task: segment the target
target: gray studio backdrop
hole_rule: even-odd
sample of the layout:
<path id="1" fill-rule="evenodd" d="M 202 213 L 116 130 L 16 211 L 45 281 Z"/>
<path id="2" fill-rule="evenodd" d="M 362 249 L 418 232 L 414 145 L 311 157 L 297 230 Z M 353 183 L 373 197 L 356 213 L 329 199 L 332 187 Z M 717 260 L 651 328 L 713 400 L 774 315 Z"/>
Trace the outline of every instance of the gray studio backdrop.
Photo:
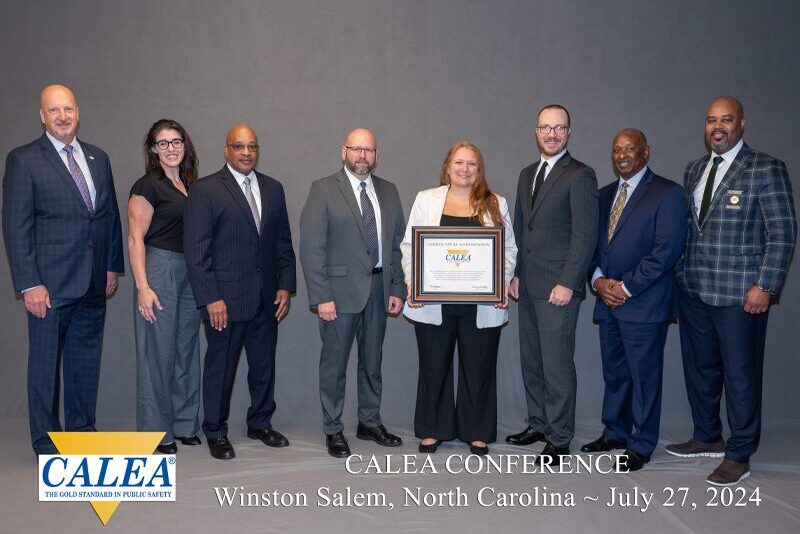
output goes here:
<path id="1" fill-rule="evenodd" d="M 649 136 L 653 170 L 680 182 L 685 163 L 703 154 L 704 111 L 715 95 L 734 94 L 746 105 L 746 142 L 787 161 L 796 193 L 800 195 L 800 154 L 797 147 L 800 42 L 795 34 L 800 19 L 797 2 L 703 1 L 644 2 L 640 1 L 334 1 L 95 1 L 74 2 L 10 1 L 0 5 L 0 156 L 40 135 L 37 94 L 45 84 L 62 83 L 74 88 L 81 110 L 80 137 L 107 150 L 112 161 L 123 227 L 128 191 L 143 170 L 142 139 L 151 122 L 164 116 L 185 124 L 197 148 L 203 175 L 221 168 L 225 133 L 232 124 L 248 121 L 258 133 L 263 147 L 259 169 L 284 183 L 296 251 L 300 212 L 312 180 L 337 171 L 344 134 L 354 127 L 370 127 L 379 139 L 379 175 L 397 183 L 407 214 L 417 190 L 434 186 L 447 147 L 465 137 L 482 147 L 491 187 L 512 202 L 519 170 L 537 157 L 533 132 L 536 109 L 556 101 L 569 107 L 574 121 L 570 152 L 596 169 L 601 187 L 613 180 L 609 149 L 613 135 L 622 127 L 639 127 Z M 321 428 L 317 381 L 319 341 L 317 317 L 310 313 L 299 261 L 297 295 L 279 333 L 275 427 L 289 431 L 297 426 Z M 132 319 L 133 280 L 128 270 L 108 308 L 98 408 L 99 427 L 133 428 L 135 415 L 135 359 Z M 764 378 L 765 426 L 796 425 L 800 361 L 797 357 L 800 269 L 794 261 L 780 305 L 771 312 Z M 0 416 L 25 416 L 27 329 L 23 304 L 15 298 L 4 251 L 0 253 Z M 417 379 L 417 350 L 412 326 L 402 318 L 390 320 L 384 350 L 383 418 L 390 428 L 411 432 Z M 598 425 L 603 386 L 596 326 L 591 323 L 592 296 L 582 306 L 577 335 L 578 419 Z M 503 331 L 498 366 L 500 431 L 522 428 L 525 409 L 519 362 L 516 305 L 512 305 L 510 325 Z M 688 434 L 690 426 L 676 327 L 671 329 L 666 348 L 663 418 Z M 231 416 L 232 436 L 241 436 L 248 402 L 243 358 Z M 354 427 L 354 368 L 350 368 L 346 414 Z"/>

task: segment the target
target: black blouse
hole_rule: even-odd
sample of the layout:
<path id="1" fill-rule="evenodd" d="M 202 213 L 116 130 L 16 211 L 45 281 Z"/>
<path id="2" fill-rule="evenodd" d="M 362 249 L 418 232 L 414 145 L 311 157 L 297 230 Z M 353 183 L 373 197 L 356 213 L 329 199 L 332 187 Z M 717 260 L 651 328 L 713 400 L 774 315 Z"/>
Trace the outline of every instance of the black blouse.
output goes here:
<path id="1" fill-rule="evenodd" d="M 145 245 L 176 252 L 183 253 L 183 213 L 186 200 L 186 196 L 172 184 L 170 180 L 157 173 L 149 173 L 135 182 L 130 191 L 130 195 L 138 195 L 143 197 L 150 203 L 154 210 L 152 220 L 144 239 Z"/>

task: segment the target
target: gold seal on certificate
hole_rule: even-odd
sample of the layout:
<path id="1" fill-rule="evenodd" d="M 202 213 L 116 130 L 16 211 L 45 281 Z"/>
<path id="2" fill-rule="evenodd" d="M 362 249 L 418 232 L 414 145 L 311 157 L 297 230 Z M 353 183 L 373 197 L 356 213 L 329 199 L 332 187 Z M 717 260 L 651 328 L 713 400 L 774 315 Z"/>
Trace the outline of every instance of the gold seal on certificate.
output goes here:
<path id="1" fill-rule="evenodd" d="M 492 304 L 502 302 L 504 294 L 503 268 L 504 262 L 504 227 L 422 227 L 414 226 L 412 230 L 413 275 L 412 280 L 412 301 L 430 303 Z"/>

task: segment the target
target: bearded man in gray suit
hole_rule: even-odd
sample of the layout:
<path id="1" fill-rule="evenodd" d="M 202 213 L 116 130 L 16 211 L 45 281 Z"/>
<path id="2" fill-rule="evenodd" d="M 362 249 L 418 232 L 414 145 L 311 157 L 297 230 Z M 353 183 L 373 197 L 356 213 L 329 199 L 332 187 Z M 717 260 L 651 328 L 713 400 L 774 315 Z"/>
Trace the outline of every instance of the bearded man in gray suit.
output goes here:
<path id="1" fill-rule="evenodd" d="M 320 395 L 328 453 L 337 458 L 351 455 L 341 420 L 344 402 L 347 364 L 354 338 L 358 340 L 358 419 L 357 437 L 391 447 L 402 445 L 402 440 L 385 429 L 380 418 L 382 345 L 385 332 L 387 312 L 394 315 L 401 311 L 406 291 L 401 263 L 400 245 L 405 228 L 402 205 L 395 185 L 372 174 L 378 155 L 375 137 L 368 129 L 358 129 L 350 132 L 341 148 L 343 168 L 336 173 L 313 183 L 301 216 L 300 256 L 309 293 L 309 303 L 319 316 L 322 341 L 319 372 Z"/>
<path id="2" fill-rule="evenodd" d="M 574 362 L 575 330 L 588 270 L 596 245 L 599 215 L 597 182 L 594 170 L 571 156 L 566 148 L 571 131 L 569 112 L 561 105 L 547 105 L 539 112 L 535 136 L 541 154 L 538 160 L 521 171 L 514 215 L 514 231 L 519 251 L 515 273 L 509 288 L 510 296 L 519 299 L 520 357 L 527 404 L 527 429 L 506 438 L 506 442 L 517 445 L 528 445 L 537 441 L 545 441 L 545 447 L 537 460 L 558 467 L 562 456 L 569 454 L 569 444 L 575 432 L 576 374 Z"/>

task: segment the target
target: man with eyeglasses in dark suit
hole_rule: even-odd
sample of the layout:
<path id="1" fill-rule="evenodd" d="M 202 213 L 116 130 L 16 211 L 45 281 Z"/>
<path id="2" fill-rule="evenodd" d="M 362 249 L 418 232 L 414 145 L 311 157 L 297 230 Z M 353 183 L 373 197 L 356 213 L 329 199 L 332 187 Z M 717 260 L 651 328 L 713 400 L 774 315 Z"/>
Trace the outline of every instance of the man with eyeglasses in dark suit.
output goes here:
<path id="1" fill-rule="evenodd" d="M 236 125 L 229 131 L 224 150 L 226 165 L 218 172 L 194 182 L 185 207 L 184 250 L 189 278 L 197 305 L 202 308 L 208 346 L 204 361 L 203 386 L 204 430 L 212 457 L 223 460 L 235 458 L 235 452 L 227 437 L 229 409 L 239 356 L 244 346 L 248 363 L 247 377 L 251 400 L 247 415 L 247 436 L 271 447 L 284 447 L 290 444 L 281 433 L 272 428 L 271 418 L 276 408 L 273 396 L 275 355 L 279 322 L 289 313 L 290 294 L 296 290 L 295 261 L 283 187 L 277 180 L 255 171 L 259 157 L 258 137 L 248 125 Z"/>
<path id="2" fill-rule="evenodd" d="M 538 161 L 522 170 L 519 178 L 514 219 L 514 231 L 518 249 L 517 266 L 510 287 L 511 296 L 519 299 L 519 322 L 520 356 L 527 406 L 527 429 L 506 438 L 508 444 L 528 445 L 538 441 L 546 443 L 536 461 L 558 467 L 563 456 L 569 454 L 569 445 L 574 435 L 577 378 L 574 363 L 575 333 L 580 303 L 583 299 L 586 276 L 595 250 L 598 228 L 598 189 L 594 170 L 571 156 L 566 147 L 571 133 L 570 115 L 562 105 L 547 105 L 539 111 L 536 129 L 536 138 L 540 154 Z"/>
<path id="3" fill-rule="evenodd" d="M 401 438 L 386 431 L 380 415 L 382 388 L 381 363 L 387 313 L 396 315 L 401 311 L 406 289 L 401 263 L 400 245 L 405 227 L 402 205 L 395 184 L 371 174 L 377 164 L 378 152 L 375 137 L 368 129 L 357 129 L 349 133 L 341 148 L 343 167 L 337 173 L 313 182 L 301 218 L 300 255 L 309 293 L 309 302 L 319 316 L 323 344 L 320 356 L 319 381 L 324 430 L 328 453 L 336 458 L 350 456 L 349 445 L 344 435 L 341 418 L 345 397 L 345 381 L 349 354 L 355 338 L 358 346 L 358 423 L 356 437 L 388 447 L 401 446 Z"/>

